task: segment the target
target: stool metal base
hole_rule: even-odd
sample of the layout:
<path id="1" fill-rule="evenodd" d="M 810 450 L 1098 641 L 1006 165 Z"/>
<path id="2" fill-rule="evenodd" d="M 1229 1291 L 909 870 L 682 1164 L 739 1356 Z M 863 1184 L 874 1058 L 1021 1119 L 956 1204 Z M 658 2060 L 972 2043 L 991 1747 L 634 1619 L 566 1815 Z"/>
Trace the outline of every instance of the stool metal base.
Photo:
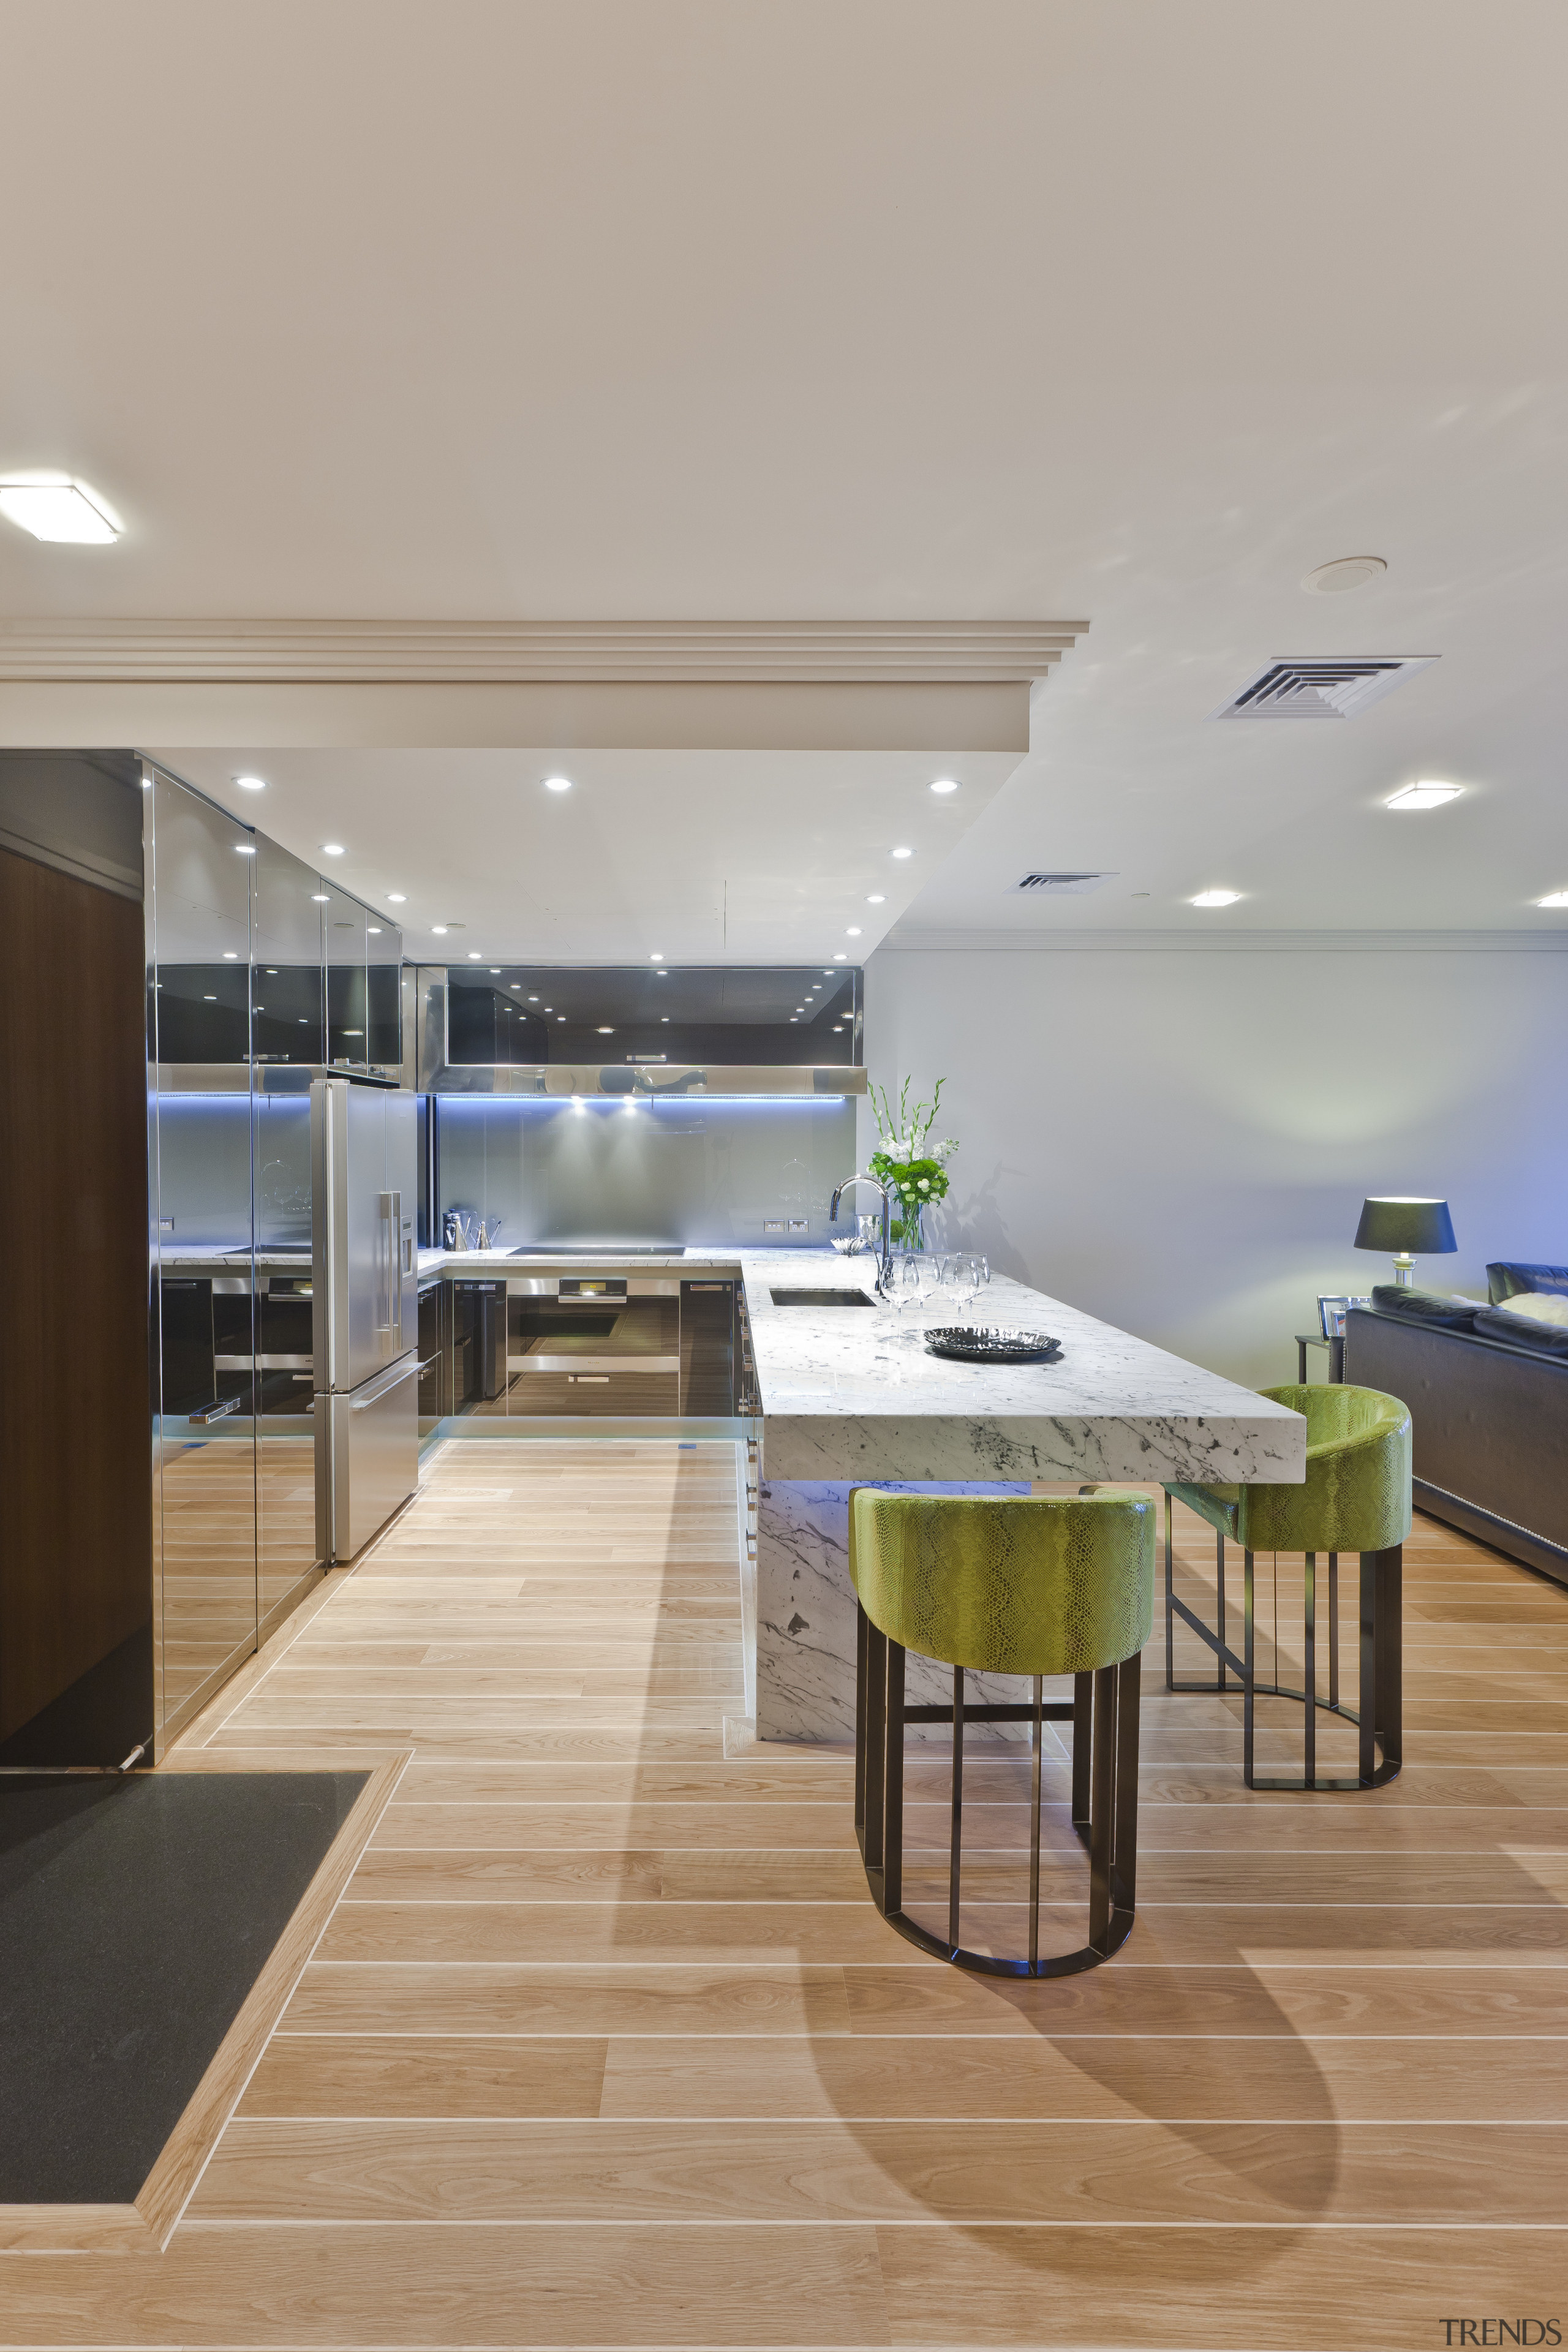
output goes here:
<path id="1" fill-rule="evenodd" d="M 1328 1557 L 1329 1695 L 1326 1700 L 1316 1692 L 1317 1555 L 1305 1554 L 1304 1630 L 1304 1689 L 1258 1681 L 1255 1664 L 1255 1555 L 1244 1549 L 1244 1654 L 1239 1658 L 1225 1639 L 1225 1535 L 1216 1530 L 1217 1627 L 1213 1630 L 1174 1592 L 1171 1496 L 1165 1495 L 1166 1687 L 1173 1692 L 1214 1694 L 1239 1687 L 1243 1695 L 1244 1782 L 1251 1790 L 1293 1792 L 1351 1792 L 1385 1785 L 1398 1775 L 1402 1763 L 1402 1547 L 1359 1554 L 1359 1709 L 1342 1705 L 1339 1694 L 1339 1563 L 1337 1553 Z M 1290 1699 L 1305 1706 L 1304 1771 L 1300 1778 L 1258 1775 L 1255 1769 L 1255 1701 L 1263 1696 Z M 1316 1730 L 1320 1712 L 1356 1725 L 1359 1734 L 1358 1773 L 1355 1777 L 1319 1777 L 1316 1769 Z M 1216 1657 L 1216 1676 L 1213 1682 L 1176 1680 L 1173 1670 L 1173 1633 L 1178 1616 Z"/>
<path id="2" fill-rule="evenodd" d="M 858 1609 L 856 1790 L 856 1830 L 868 1884 L 879 1912 L 897 1931 L 923 1951 L 973 1972 L 1008 1978 L 1048 1978 L 1073 1974 L 1101 1964 L 1124 1944 L 1134 1920 L 1140 1660 L 1075 1676 L 1073 1703 L 1044 1703 L 1042 1677 L 1034 1677 L 1032 1703 L 969 1705 L 963 1698 L 964 1669 L 954 1667 L 952 1706 L 905 1704 L 905 1649 L 874 1627 L 862 1607 Z M 1026 1960 L 973 1952 L 960 1943 L 963 1732 L 970 1722 L 1028 1722 L 1032 1727 L 1029 1950 Z M 908 1916 L 903 1908 L 903 1770 L 906 1723 L 951 1721 L 953 1735 L 947 1936 L 940 1937 Z M 1089 1852 L 1089 1936 L 1086 1946 L 1067 1954 L 1041 1958 L 1038 1951 L 1042 1727 L 1046 1721 L 1073 1722 L 1071 1805 L 1072 1825 Z"/>

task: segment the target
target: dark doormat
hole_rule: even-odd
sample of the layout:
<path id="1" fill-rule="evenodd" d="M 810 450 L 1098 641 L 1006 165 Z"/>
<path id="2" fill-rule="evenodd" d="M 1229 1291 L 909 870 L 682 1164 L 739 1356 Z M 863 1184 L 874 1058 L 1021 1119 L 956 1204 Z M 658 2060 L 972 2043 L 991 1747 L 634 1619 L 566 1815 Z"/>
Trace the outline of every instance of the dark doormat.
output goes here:
<path id="1" fill-rule="evenodd" d="M 167 1774 L 126 1777 L 0 1776 L 0 2203 L 132 2202 L 369 1776 L 344 1772 Z"/>

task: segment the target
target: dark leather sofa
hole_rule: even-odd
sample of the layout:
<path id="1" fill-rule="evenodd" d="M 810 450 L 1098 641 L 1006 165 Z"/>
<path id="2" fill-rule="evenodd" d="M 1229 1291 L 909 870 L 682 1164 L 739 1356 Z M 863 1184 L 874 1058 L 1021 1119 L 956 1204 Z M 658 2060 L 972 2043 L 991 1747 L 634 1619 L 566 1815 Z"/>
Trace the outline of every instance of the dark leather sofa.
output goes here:
<path id="1" fill-rule="evenodd" d="M 1494 1310 L 1507 1299 L 1531 1290 L 1568 1295 L 1568 1268 L 1501 1264 L 1489 1265 L 1488 1306 L 1389 1286 L 1373 1290 L 1372 1307 L 1350 1310 L 1345 1329 L 1344 1380 L 1398 1396 L 1412 1412 L 1415 1507 L 1531 1567 L 1568 1584 L 1568 1328 L 1547 1327 L 1532 1329 Z"/>

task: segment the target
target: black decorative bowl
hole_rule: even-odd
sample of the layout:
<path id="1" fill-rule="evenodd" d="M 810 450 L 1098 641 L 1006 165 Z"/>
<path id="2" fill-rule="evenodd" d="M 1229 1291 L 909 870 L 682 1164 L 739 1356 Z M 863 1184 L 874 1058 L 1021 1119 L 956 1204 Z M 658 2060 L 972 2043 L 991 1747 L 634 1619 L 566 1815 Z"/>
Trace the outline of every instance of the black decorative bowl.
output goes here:
<path id="1" fill-rule="evenodd" d="M 926 1350 L 943 1359 L 981 1363 L 1005 1364 L 1059 1360 L 1059 1341 L 1053 1336 L 1021 1329 L 993 1327 L 950 1327 L 929 1329 L 925 1335 Z"/>

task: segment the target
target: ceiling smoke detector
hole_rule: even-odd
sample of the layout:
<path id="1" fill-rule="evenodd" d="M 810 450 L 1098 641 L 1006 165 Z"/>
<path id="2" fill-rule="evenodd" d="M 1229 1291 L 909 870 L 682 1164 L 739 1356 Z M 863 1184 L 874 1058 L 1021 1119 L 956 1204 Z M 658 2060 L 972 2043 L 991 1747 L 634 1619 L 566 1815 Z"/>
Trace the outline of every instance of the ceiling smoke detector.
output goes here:
<path id="1" fill-rule="evenodd" d="M 1114 877 L 1108 872 L 1085 872 L 1030 871 L 1011 887 L 1012 891 L 1041 896 L 1086 895 Z"/>
<path id="2" fill-rule="evenodd" d="M 1388 568 L 1384 560 L 1373 556 L 1357 556 L 1335 560 L 1319 566 L 1304 576 L 1301 584 L 1306 593 L 1322 595 L 1337 594 L 1351 592 L 1371 583 L 1384 574 Z"/>
<path id="3" fill-rule="evenodd" d="M 1251 677 L 1235 696 L 1208 715 L 1214 719 L 1342 719 L 1353 717 L 1400 683 L 1407 674 L 1432 665 L 1438 656 L 1368 656 L 1340 659 L 1276 657 Z"/>

